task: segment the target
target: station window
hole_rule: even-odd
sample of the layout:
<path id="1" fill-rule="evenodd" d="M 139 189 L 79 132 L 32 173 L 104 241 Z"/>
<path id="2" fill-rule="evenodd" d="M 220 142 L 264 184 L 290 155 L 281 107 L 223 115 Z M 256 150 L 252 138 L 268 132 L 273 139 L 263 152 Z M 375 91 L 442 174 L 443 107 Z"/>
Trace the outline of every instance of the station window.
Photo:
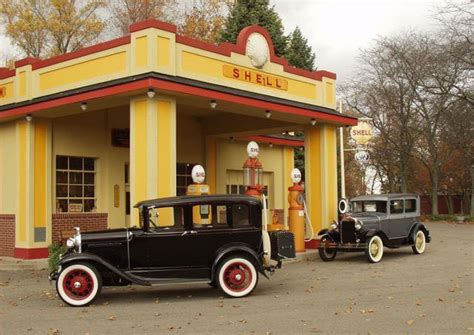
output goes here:
<path id="1" fill-rule="evenodd" d="M 176 182 L 177 188 L 176 193 L 178 196 L 182 195 L 186 195 L 188 185 L 192 184 L 193 183 L 191 174 L 192 170 L 192 168 L 197 164 L 189 163 L 177 163 L 176 178 L 177 178 Z"/>
<path id="2" fill-rule="evenodd" d="M 56 212 L 96 212 L 96 200 L 95 183 L 96 179 L 95 158 L 64 156 L 56 156 Z"/>
<path id="3" fill-rule="evenodd" d="M 403 213 L 403 200 L 391 200 L 390 203 L 390 213 L 393 214 L 399 214 Z"/>

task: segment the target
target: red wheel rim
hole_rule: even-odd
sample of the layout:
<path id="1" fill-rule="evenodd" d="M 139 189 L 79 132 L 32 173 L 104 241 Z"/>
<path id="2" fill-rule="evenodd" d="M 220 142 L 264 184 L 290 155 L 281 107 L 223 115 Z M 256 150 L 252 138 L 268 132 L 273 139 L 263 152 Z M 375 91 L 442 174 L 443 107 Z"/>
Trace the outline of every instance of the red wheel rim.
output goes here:
<path id="1" fill-rule="evenodd" d="M 230 263 L 225 269 L 224 272 L 224 283 L 226 287 L 230 290 L 235 292 L 239 292 L 243 291 L 249 287 L 252 281 L 252 273 L 250 268 L 247 264 L 240 262 Z"/>
<path id="2" fill-rule="evenodd" d="M 91 275 L 87 271 L 80 269 L 73 269 L 68 272 L 64 277 L 63 282 L 63 289 L 67 296 L 75 300 L 81 300 L 85 299 L 91 295 L 93 291 L 94 287 L 94 281 Z"/>

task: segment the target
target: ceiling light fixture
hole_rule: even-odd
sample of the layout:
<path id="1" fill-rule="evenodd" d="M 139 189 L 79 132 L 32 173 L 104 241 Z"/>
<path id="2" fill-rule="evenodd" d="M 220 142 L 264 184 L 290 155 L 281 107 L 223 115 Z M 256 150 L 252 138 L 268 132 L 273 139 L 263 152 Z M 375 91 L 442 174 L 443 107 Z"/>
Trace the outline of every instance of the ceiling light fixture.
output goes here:
<path id="1" fill-rule="evenodd" d="M 87 102 L 82 102 L 80 106 L 80 108 L 84 111 L 86 111 L 88 107 L 88 106 Z"/>
<path id="2" fill-rule="evenodd" d="M 147 92 L 147 96 L 151 99 L 155 97 L 156 94 L 154 90 L 152 89 L 154 88 L 149 88 Z"/>
<path id="3" fill-rule="evenodd" d="M 210 106 L 213 110 L 214 109 L 217 107 L 217 103 L 216 100 L 211 100 L 210 102 Z"/>
<path id="4" fill-rule="evenodd" d="M 25 118 L 25 119 L 27 122 L 31 122 L 33 119 L 32 115 L 31 114 L 27 114 Z"/>
<path id="5" fill-rule="evenodd" d="M 273 143 L 271 141 L 269 144 L 270 149 L 271 148 L 273 147 Z"/>
<path id="6" fill-rule="evenodd" d="M 315 126 L 317 122 L 316 119 L 312 118 L 314 119 L 311 119 L 311 125 L 314 126 Z"/>
<path id="7" fill-rule="evenodd" d="M 272 114 L 271 111 L 267 110 L 265 113 L 265 117 L 268 119 L 271 118 Z"/>

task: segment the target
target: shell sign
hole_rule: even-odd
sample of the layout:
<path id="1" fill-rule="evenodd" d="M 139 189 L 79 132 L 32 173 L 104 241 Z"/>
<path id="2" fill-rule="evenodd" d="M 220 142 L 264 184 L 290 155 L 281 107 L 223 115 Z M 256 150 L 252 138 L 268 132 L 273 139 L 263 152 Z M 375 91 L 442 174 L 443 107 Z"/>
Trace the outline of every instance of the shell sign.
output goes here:
<path id="1" fill-rule="evenodd" d="M 368 143 L 372 137 L 372 128 L 370 124 L 368 122 L 359 120 L 359 121 L 358 125 L 352 127 L 350 132 L 351 136 L 356 142 L 356 143 L 360 145 L 364 145 Z"/>

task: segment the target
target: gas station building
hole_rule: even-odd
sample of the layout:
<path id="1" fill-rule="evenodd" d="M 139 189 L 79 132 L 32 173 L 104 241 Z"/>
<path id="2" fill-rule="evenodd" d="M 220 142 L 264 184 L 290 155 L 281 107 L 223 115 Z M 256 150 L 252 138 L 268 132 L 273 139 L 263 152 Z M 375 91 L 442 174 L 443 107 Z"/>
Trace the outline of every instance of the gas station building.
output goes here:
<path id="1" fill-rule="evenodd" d="M 218 46 L 178 35 L 174 25 L 152 20 L 131 25 L 128 35 L 70 53 L 43 60 L 28 58 L 16 62 L 13 70 L 0 67 L 0 255 L 21 258 L 42 258 L 48 255 L 47 246 L 61 238 L 61 232 L 80 226 L 82 230 L 117 228 L 136 225 L 139 218 L 132 205 L 141 200 L 184 194 L 191 179 L 191 168 L 196 164 L 204 165 L 206 172 L 206 181 L 212 194 L 243 193 L 242 165 L 247 158 L 246 145 L 250 139 L 260 143 L 259 159 L 263 166 L 263 181 L 268 197 L 269 208 L 279 214 L 278 221 L 286 221 L 288 210 L 287 200 L 294 160 L 294 147 L 305 147 L 305 189 L 309 215 L 315 232 L 337 218 L 337 164 L 336 131 L 338 127 L 356 125 L 358 120 L 336 113 L 335 88 L 336 74 L 326 71 L 312 72 L 291 67 L 286 60 L 275 56 L 271 39 L 267 31 L 258 26 L 249 26 L 241 31 L 236 44 L 224 43 Z M 303 130 L 304 141 L 273 135 Z"/>

